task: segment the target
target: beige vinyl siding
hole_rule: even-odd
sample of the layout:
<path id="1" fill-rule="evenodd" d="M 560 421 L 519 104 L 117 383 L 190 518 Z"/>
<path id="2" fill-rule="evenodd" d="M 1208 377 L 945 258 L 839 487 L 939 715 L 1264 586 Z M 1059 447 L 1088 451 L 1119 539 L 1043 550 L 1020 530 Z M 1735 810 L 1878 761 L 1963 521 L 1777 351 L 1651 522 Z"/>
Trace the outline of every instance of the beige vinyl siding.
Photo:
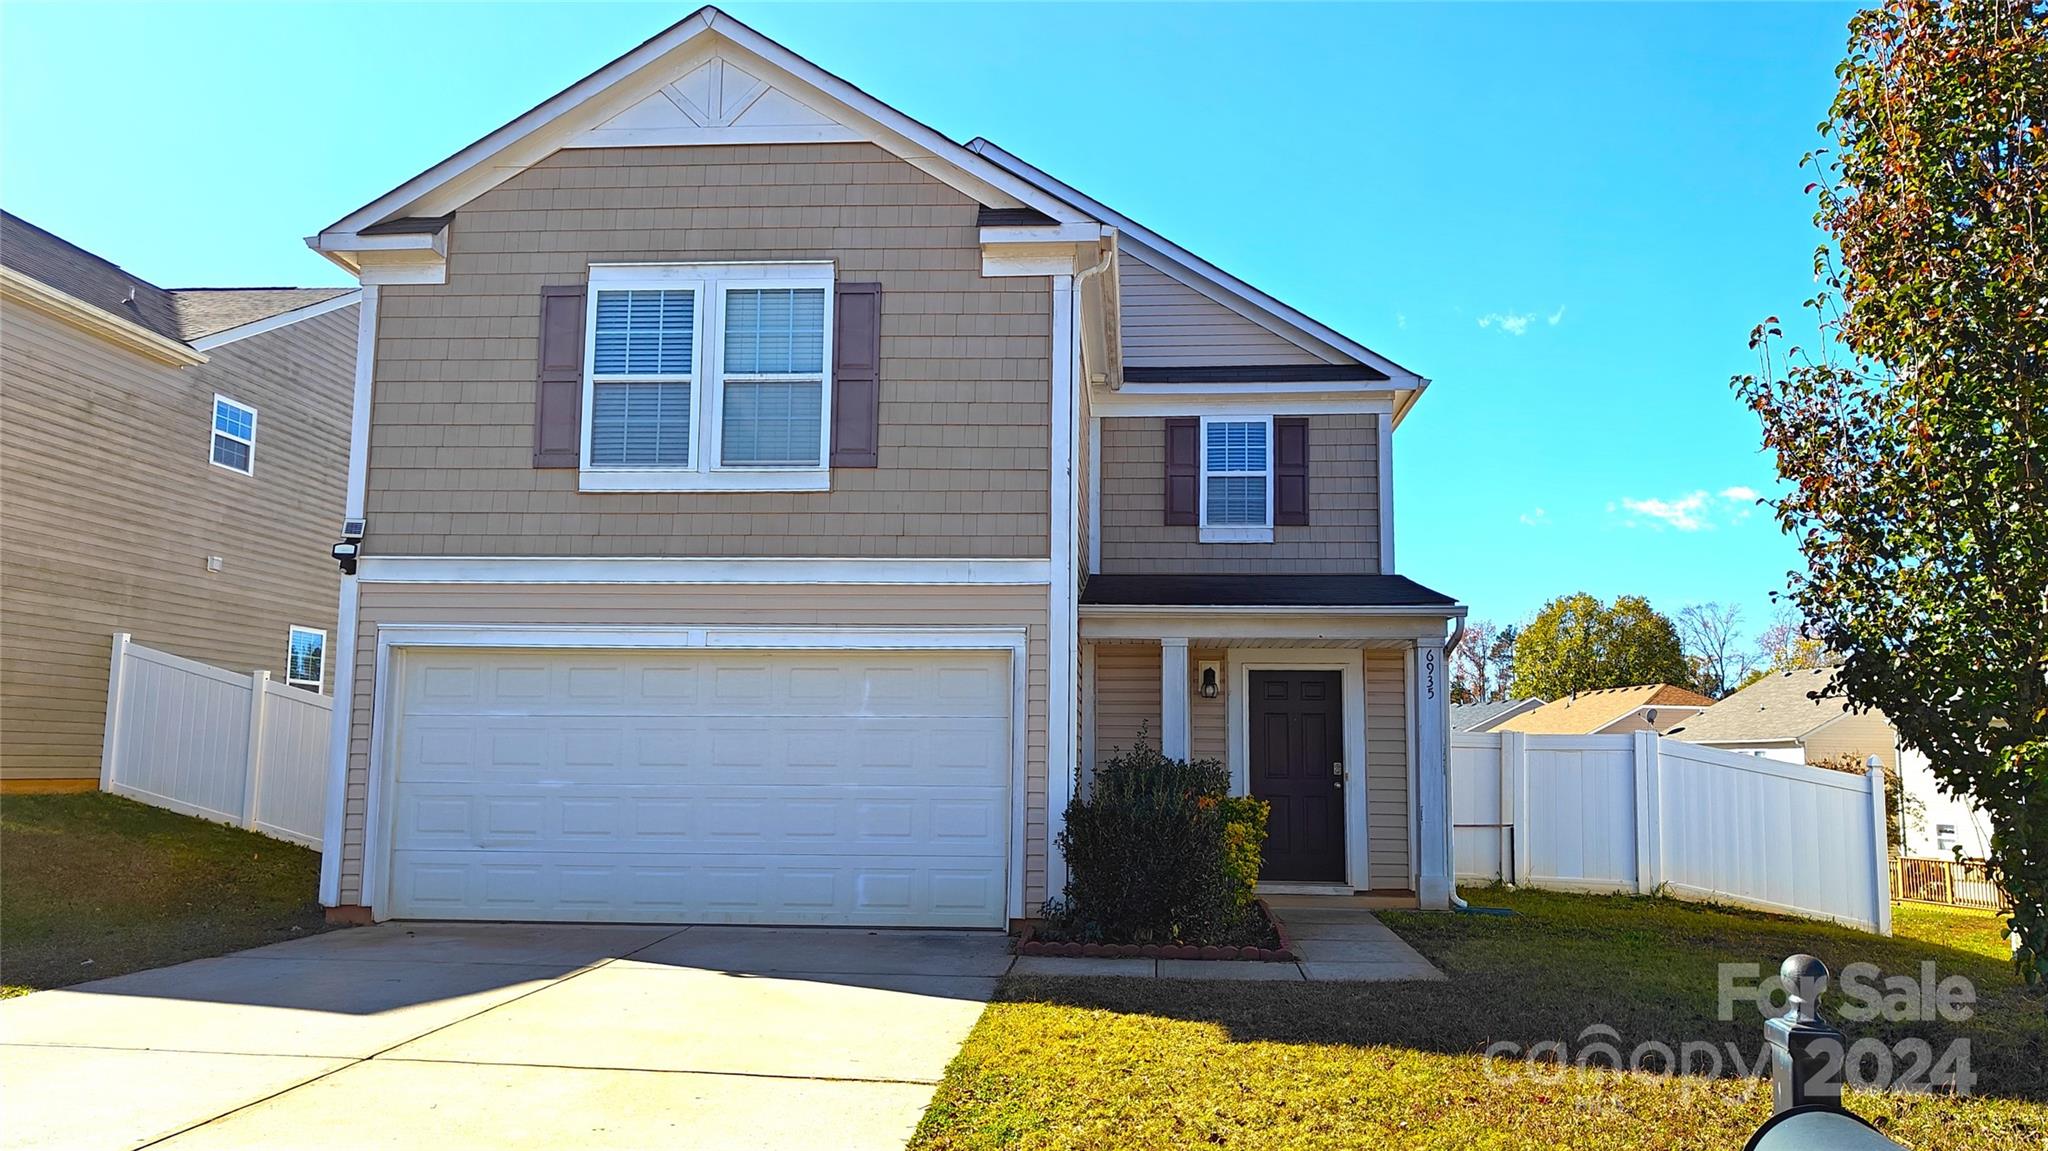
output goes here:
<path id="1" fill-rule="evenodd" d="M 1408 694 L 1406 666 L 1403 651 L 1368 649 L 1365 653 L 1367 767 L 1368 877 L 1373 890 L 1408 890 L 1412 887 L 1409 851 L 1410 781 L 1407 728 Z"/>
<path id="2" fill-rule="evenodd" d="M 282 681 L 290 625 L 334 629 L 339 577 L 328 552 L 342 512 L 357 310 L 353 306 L 216 348 L 206 364 L 180 368 L 159 364 L 27 308 L 9 305 L 0 316 L 0 658 L 0 773 L 9 778 L 98 778 L 111 636 L 128 630 L 138 643 L 236 671 L 269 670 Z M 258 409 L 253 477 L 209 463 L 213 397 L 216 391 Z M 207 572 L 208 556 L 221 556 L 222 571 Z"/>
<path id="3" fill-rule="evenodd" d="M 1102 421 L 1102 571 L 1110 573 L 1181 572 L 1254 574 L 1366 573 L 1379 571 L 1378 416 L 1368 414 L 1310 415 L 1310 524 L 1276 527 L 1272 544 L 1202 544 L 1198 527 L 1164 525 L 1165 419 L 1127 417 Z"/>
<path id="4" fill-rule="evenodd" d="M 1122 252 L 1118 264 L 1123 355 L 1126 365 L 1149 366 L 1312 364 L 1329 362 L 1158 270 L 1130 252 Z"/>
<path id="5" fill-rule="evenodd" d="M 708 625 L 1025 628 L 1028 636 L 1027 673 L 1025 844 L 1027 909 L 1044 902 L 1046 879 L 1048 601 L 1044 586 L 947 587 L 710 585 L 561 585 L 527 586 L 380 584 L 362 584 L 341 871 L 341 903 L 361 904 L 365 817 L 378 627 L 395 623 L 507 625 Z"/>
<path id="6" fill-rule="evenodd" d="M 1876 712 L 1846 713 L 1809 733 L 1802 741 L 1807 764 L 1814 764 L 1848 755 L 1854 755 L 1860 763 L 1875 754 L 1889 771 L 1898 771 L 1896 733 L 1882 714 Z"/>
<path id="7" fill-rule="evenodd" d="M 1230 675 L 1226 660 L 1226 651 L 1219 649 L 1195 649 L 1190 652 L 1189 662 L 1190 754 L 1193 759 L 1211 759 L 1228 763 L 1228 708 L 1230 704 Z M 1206 659 L 1219 662 L 1219 694 L 1214 698 L 1204 698 L 1198 692 L 1200 663 Z"/>
<path id="8" fill-rule="evenodd" d="M 1095 646 L 1095 752 L 1098 763 L 1111 757 L 1118 749 L 1132 746 L 1143 728 L 1147 742 L 1155 749 L 1160 746 L 1159 734 L 1162 711 L 1161 688 L 1161 652 L 1157 643 L 1102 643 Z"/>
<path id="9" fill-rule="evenodd" d="M 1050 280 L 981 276 L 975 201 L 868 143 L 568 150 L 556 153 L 460 208 L 450 229 L 447 284 L 387 286 L 381 301 L 365 554 L 993 557 L 1043 558 L 1049 553 Z M 833 470 L 829 493 L 581 493 L 576 470 L 531 468 L 539 294 L 544 285 L 584 283 L 591 261 L 833 260 L 840 281 L 882 283 L 882 352 L 879 468 Z"/>

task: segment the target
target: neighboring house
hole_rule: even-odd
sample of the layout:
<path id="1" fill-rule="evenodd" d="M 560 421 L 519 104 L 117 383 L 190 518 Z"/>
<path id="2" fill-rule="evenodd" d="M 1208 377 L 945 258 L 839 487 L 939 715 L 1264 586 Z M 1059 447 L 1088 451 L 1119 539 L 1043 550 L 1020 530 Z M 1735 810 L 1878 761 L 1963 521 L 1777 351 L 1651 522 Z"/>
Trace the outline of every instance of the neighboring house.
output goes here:
<path id="1" fill-rule="evenodd" d="M 136 642 L 236 671 L 267 670 L 318 691 L 339 582 L 327 553 L 343 497 L 359 293 L 351 289 L 163 289 L 9 214 L 0 213 L 0 778 L 10 790 L 91 788 L 99 778 L 112 635 L 128 631 Z"/>
<path id="2" fill-rule="evenodd" d="M 1648 684 L 1578 692 L 1521 713 L 1496 724 L 1491 730 L 1521 732 L 1531 734 L 1624 734 L 1640 731 L 1664 732 L 1715 703 L 1705 695 L 1669 684 Z"/>
<path id="3" fill-rule="evenodd" d="M 1535 696 L 1522 699 L 1500 700 L 1469 704 L 1452 704 L 1450 715 L 1450 727 L 1457 732 L 1484 733 L 1493 730 L 1506 721 L 1542 706 L 1547 702 Z"/>
<path id="4" fill-rule="evenodd" d="M 1861 763 L 1876 755 L 1888 771 L 1901 772 L 1904 792 L 1919 808 L 1902 821 L 1904 855 L 1950 857 L 1958 845 L 1971 857 L 1982 858 L 1988 846 L 1988 820 L 1972 805 L 1941 793 L 1923 755 L 1901 746 L 1895 730 L 1881 711 L 1850 711 L 1845 697 L 1826 695 L 1835 671 L 1829 667 L 1778 672 L 1761 678 L 1667 733 L 1675 738 L 1795 763 L 1839 762 L 1848 756 Z"/>
<path id="5" fill-rule="evenodd" d="M 1225 759 L 1238 786 L 1274 802 L 1267 877 L 1439 907 L 1449 902 L 1444 644 L 1463 607 L 1395 573 L 1392 432 L 1428 382 L 983 140 L 961 146 L 708 7 L 308 239 L 362 279 L 366 313 L 348 512 L 364 529 L 333 655 L 340 709 L 321 895 L 339 919 L 426 917 L 998 926 L 1034 912 L 1065 880 L 1055 843 L 1077 774 L 1144 729 L 1169 753 Z"/>

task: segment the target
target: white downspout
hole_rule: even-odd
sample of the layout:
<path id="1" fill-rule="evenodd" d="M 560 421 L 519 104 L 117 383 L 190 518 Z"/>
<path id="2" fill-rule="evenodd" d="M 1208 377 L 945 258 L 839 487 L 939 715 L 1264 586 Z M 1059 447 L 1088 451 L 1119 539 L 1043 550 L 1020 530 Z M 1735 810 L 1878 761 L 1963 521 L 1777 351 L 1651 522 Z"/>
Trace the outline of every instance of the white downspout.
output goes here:
<path id="1" fill-rule="evenodd" d="M 1454 911 L 1469 912 L 1472 908 L 1457 894 L 1454 850 L 1456 830 L 1453 813 L 1446 812 L 1446 821 L 1451 824 L 1446 863 L 1450 888 L 1449 901 Z M 1455 618 L 1454 630 L 1445 645 L 1444 672 L 1448 681 L 1450 659 L 1466 633 L 1466 622 L 1463 615 Z M 1445 736 L 1445 767 L 1448 776 L 1455 753 L 1454 745 L 1455 733 L 1446 729 Z M 1447 777 L 1445 792 L 1447 803 L 1452 791 Z"/>

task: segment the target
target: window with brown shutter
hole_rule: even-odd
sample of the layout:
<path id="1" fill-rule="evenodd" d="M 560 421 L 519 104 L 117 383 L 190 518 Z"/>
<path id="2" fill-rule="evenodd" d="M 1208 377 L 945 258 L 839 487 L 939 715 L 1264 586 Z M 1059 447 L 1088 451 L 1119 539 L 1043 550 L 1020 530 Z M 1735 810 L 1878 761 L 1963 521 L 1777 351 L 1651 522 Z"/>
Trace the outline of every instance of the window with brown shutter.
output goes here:
<path id="1" fill-rule="evenodd" d="M 871 469 L 879 465 L 880 283 L 841 283 L 836 285 L 830 466 Z"/>
<path id="2" fill-rule="evenodd" d="M 1309 421 L 1307 417 L 1275 417 L 1274 422 L 1274 518 L 1276 525 L 1300 526 L 1309 524 L 1309 494 L 1308 489 L 1309 457 Z"/>
<path id="3" fill-rule="evenodd" d="M 582 397 L 582 379 L 586 290 L 585 285 L 545 286 L 541 291 L 533 466 L 537 468 L 576 468 L 580 464 Z"/>
<path id="4" fill-rule="evenodd" d="M 1165 470 L 1164 523 L 1169 526 L 1196 526 L 1200 523 L 1199 478 L 1201 465 L 1200 448 L 1200 420 L 1196 417 L 1176 417 L 1165 419 Z"/>

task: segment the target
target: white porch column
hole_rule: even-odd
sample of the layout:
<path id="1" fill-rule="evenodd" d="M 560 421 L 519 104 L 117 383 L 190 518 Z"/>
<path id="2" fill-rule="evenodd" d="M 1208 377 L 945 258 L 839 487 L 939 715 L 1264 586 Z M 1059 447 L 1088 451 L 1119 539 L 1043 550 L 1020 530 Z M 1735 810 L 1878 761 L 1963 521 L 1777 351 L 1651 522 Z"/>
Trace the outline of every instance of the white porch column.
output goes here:
<path id="1" fill-rule="evenodd" d="M 1447 909 L 1453 889 L 1451 854 L 1452 824 L 1449 808 L 1448 763 L 1449 701 L 1444 664 L 1443 639 L 1416 640 L 1414 699 L 1416 708 L 1417 797 L 1416 802 L 1417 839 L 1419 851 L 1419 902 L 1424 909 Z"/>
<path id="2" fill-rule="evenodd" d="M 1160 751 L 1170 759 L 1187 759 L 1190 751 L 1189 664 L 1189 640 L 1185 638 L 1166 638 L 1161 640 L 1161 710 Z"/>

